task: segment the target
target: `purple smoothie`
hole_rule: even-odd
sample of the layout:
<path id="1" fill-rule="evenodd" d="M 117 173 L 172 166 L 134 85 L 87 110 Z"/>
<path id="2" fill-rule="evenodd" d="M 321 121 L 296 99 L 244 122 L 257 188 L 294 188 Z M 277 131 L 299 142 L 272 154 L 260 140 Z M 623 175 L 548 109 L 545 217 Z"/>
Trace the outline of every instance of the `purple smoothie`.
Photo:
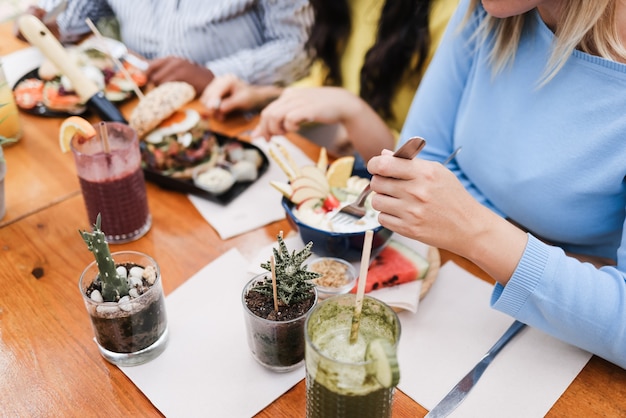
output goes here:
<path id="1" fill-rule="evenodd" d="M 88 139 L 76 137 L 72 139 L 71 146 L 75 158 L 78 176 L 90 223 L 94 224 L 99 212 L 102 217 L 102 230 L 106 233 L 109 243 L 121 243 L 138 239 L 148 231 L 151 225 L 151 218 L 148 206 L 144 176 L 141 167 L 141 156 L 137 137 L 135 131 L 127 125 L 106 121 L 104 126 L 95 125 L 97 136 Z M 106 135 L 106 144 L 101 136 Z"/>

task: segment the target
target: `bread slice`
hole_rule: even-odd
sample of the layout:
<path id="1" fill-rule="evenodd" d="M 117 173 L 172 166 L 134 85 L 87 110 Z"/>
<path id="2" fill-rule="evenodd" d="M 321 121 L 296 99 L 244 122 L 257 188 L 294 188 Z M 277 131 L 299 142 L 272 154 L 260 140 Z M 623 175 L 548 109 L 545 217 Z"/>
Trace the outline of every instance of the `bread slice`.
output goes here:
<path id="1" fill-rule="evenodd" d="M 134 110 L 130 116 L 129 125 L 136 130 L 139 138 L 143 137 L 176 111 L 195 98 L 195 89 L 189 83 L 177 81 L 163 83 L 146 94 Z"/>

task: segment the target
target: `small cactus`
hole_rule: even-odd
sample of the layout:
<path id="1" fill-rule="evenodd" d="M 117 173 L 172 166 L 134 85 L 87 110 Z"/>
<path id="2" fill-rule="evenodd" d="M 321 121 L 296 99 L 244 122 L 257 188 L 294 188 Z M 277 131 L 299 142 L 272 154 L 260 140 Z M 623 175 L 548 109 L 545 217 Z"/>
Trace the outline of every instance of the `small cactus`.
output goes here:
<path id="1" fill-rule="evenodd" d="M 319 273 L 307 270 L 307 266 L 302 264 L 311 254 L 311 250 L 313 243 L 309 242 L 304 249 L 297 253 L 294 251 L 290 254 L 283 239 L 282 230 L 277 237 L 279 249 L 273 248 L 273 252 L 275 260 L 277 295 L 280 303 L 284 305 L 290 305 L 311 297 L 311 289 L 315 286 L 311 281 L 321 276 Z M 262 294 L 272 297 L 273 293 L 272 280 L 269 278 L 262 283 L 257 284 L 253 289 Z M 267 263 L 261 263 L 261 267 L 271 272 L 271 264 L 269 260 Z"/>
<path id="2" fill-rule="evenodd" d="M 93 233 L 78 230 L 88 247 L 88 248 L 94 255 L 99 271 L 99 277 L 102 289 L 101 291 L 104 301 L 111 302 L 117 302 L 122 297 L 128 295 L 129 291 L 129 287 L 126 279 L 118 275 L 115 263 L 112 257 L 105 235 L 101 229 L 101 215 L 98 213 Z"/>

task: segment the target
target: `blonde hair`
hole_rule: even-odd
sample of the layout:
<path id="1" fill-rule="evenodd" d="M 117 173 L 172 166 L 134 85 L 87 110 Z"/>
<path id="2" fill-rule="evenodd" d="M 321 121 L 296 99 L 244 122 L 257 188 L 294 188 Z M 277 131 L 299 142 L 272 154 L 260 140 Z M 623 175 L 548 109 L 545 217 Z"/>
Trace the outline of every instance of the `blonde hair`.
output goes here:
<path id="1" fill-rule="evenodd" d="M 568 0 L 562 9 L 560 21 L 554 30 L 555 34 L 555 42 L 540 85 L 547 83 L 562 67 L 575 49 L 607 59 L 617 61 L 626 59 L 626 47 L 620 43 L 616 21 L 615 14 L 617 0 Z M 494 33 L 494 41 L 490 59 L 493 66 L 494 74 L 500 72 L 514 61 L 522 30 L 530 12 L 506 18 L 498 18 L 488 15 L 479 26 L 475 35 L 479 40 L 484 42 L 489 34 Z M 467 18 L 475 11 L 481 0 L 471 0 Z"/>

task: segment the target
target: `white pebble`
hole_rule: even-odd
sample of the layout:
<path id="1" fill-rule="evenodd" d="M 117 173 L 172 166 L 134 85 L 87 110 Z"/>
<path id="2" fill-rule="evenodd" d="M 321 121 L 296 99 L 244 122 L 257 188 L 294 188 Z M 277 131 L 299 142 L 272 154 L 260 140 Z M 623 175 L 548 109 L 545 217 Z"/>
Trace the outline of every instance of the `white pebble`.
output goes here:
<path id="1" fill-rule="evenodd" d="M 127 278 L 128 273 L 126 268 L 123 266 L 118 266 L 117 268 L 116 266 L 116 271 L 119 276 L 123 278 Z"/>
<path id="2" fill-rule="evenodd" d="M 130 276 L 137 277 L 141 278 L 143 274 L 144 270 L 143 268 L 136 266 L 135 266 L 130 269 Z"/>
<path id="3" fill-rule="evenodd" d="M 101 304 L 96 307 L 96 311 L 100 313 L 114 313 L 118 311 L 119 309 L 117 305 L 118 304 Z"/>
<path id="4" fill-rule="evenodd" d="M 104 301 L 101 293 L 99 290 L 95 289 L 96 290 L 93 290 L 90 296 L 91 300 L 97 303 L 101 303 Z"/>
<path id="5" fill-rule="evenodd" d="M 143 278 L 147 281 L 149 285 L 153 285 L 155 283 L 156 279 L 156 268 L 153 266 L 148 265 L 145 269 L 143 274 Z"/>
<path id="6" fill-rule="evenodd" d="M 130 287 L 135 287 L 140 286 L 143 284 L 142 279 L 141 277 L 136 277 L 138 276 L 131 275 L 128 280 L 128 283 Z"/>
<path id="7" fill-rule="evenodd" d="M 138 298 L 140 295 L 138 289 L 133 287 L 129 291 L 129 296 L 134 299 Z"/>
<path id="8" fill-rule="evenodd" d="M 129 312 L 132 310 L 132 305 L 130 302 L 131 300 L 129 296 L 123 296 L 118 302 L 119 308 L 124 311 Z"/>

